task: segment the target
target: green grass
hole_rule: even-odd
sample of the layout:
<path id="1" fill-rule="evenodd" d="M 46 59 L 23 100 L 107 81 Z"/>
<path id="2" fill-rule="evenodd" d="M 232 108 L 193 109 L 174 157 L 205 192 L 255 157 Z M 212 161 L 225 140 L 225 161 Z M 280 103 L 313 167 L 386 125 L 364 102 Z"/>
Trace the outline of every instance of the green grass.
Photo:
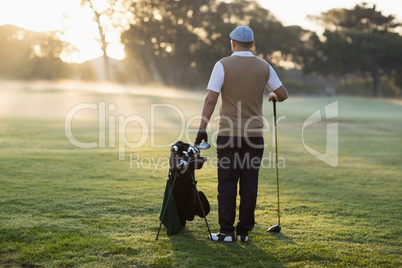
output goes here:
<path id="1" fill-rule="evenodd" d="M 0 267 L 326 267 L 401 267 L 402 216 L 401 179 L 402 139 L 402 106 L 381 100 L 358 98 L 301 98 L 278 104 L 278 116 L 287 116 L 278 124 L 279 154 L 285 161 L 285 167 L 279 170 L 282 232 L 278 234 L 266 233 L 267 228 L 277 223 L 276 182 L 275 170 L 270 162 L 260 171 L 259 194 L 256 215 L 257 223 L 248 243 L 223 244 L 210 242 L 204 220 L 197 218 L 188 224 L 179 235 L 167 236 L 163 227 L 158 241 L 155 241 L 165 185 L 167 167 L 162 165 L 155 169 L 150 160 L 163 161 L 169 156 L 169 148 L 151 148 L 150 143 L 135 149 L 127 148 L 126 160 L 118 160 L 118 148 L 79 149 L 70 143 L 64 134 L 64 116 L 71 107 L 79 103 L 104 101 L 116 104 L 116 112 L 107 114 L 116 117 L 120 115 L 141 114 L 150 125 L 151 103 L 167 103 L 175 105 L 184 111 L 187 120 L 200 112 L 203 100 L 201 96 L 188 99 L 111 94 L 79 93 L 69 94 L 67 100 L 62 92 L 27 92 L 19 96 L 24 101 L 33 98 L 64 103 L 58 112 L 46 110 L 46 105 L 30 105 L 30 109 L 42 112 L 33 114 L 28 109 L 27 116 L 3 114 L 0 123 Z M 303 147 L 301 133 L 303 123 L 309 115 L 335 100 L 339 100 L 339 117 L 329 120 L 339 125 L 339 166 L 332 167 L 314 158 Z M 213 163 L 196 172 L 198 188 L 206 194 L 212 206 L 208 219 L 212 231 L 218 231 L 216 190 L 217 180 Z M 175 112 L 161 109 L 157 114 L 155 143 L 160 144 L 172 144 L 179 135 L 175 126 L 179 125 L 179 118 Z M 75 138 L 85 142 L 98 141 L 97 111 L 86 110 L 88 116 L 76 117 L 73 124 Z M 305 143 L 317 150 L 325 152 L 326 123 L 320 122 L 305 131 Z M 141 136 L 136 122 L 127 125 L 127 138 L 134 143 Z M 272 105 L 265 103 L 265 114 L 271 124 Z M 269 145 L 265 151 L 265 158 L 273 160 L 273 148 Z M 214 148 L 202 153 L 212 161 L 216 155 Z M 135 153 L 139 158 L 130 165 L 129 153 Z M 272 145 L 271 133 L 266 133 L 266 143 Z M 56 112 L 54 117 L 42 115 Z"/>

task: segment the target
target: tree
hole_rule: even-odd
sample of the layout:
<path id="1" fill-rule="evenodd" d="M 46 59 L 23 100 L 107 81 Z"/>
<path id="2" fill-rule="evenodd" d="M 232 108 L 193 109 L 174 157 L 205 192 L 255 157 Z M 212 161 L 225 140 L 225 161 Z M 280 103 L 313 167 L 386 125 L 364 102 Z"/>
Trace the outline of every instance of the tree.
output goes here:
<path id="1" fill-rule="evenodd" d="M 196 1 L 188 0 L 177 1 L 173 0 L 137 0 L 132 6 L 134 21 L 129 30 L 122 35 L 126 50 L 126 54 L 130 60 L 132 73 L 136 75 L 139 82 L 152 81 L 173 86 L 194 87 L 198 85 L 205 86 L 215 62 L 221 58 L 230 54 L 229 33 L 238 25 L 248 25 L 254 30 L 257 45 L 255 53 L 268 60 L 272 59 L 272 55 L 279 50 L 283 58 L 290 59 L 295 47 L 299 45 L 300 39 L 303 32 L 300 27 L 285 27 L 267 10 L 261 7 L 256 1 L 236 0 L 229 3 L 225 1 L 205 0 Z"/>
<path id="2" fill-rule="evenodd" d="M 194 30 L 198 27 L 201 7 L 207 4 L 208 0 L 194 1 L 189 0 L 185 1 L 165 0 L 140 0 L 133 3 L 132 9 L 133 13 L 134 21 L 129 30 L 123 34 L 123 43 L 125 44 L 128 57 L 131 59 L 131 65 L 132 73 L 137 75 L 137 79 L 141 82 L 151 81 L 172 86 L 195 86 L 194 75 L 195 71 L 192 54 L 194 48 L 194 44 L 198 42 L 198 37 Z"/>
<path id="3" fill-rule="evenodd" d="M 11 25 L 6 25 L 4 26 L 0 26 L 0 62 L 3 64 L 0 64 L 0 77 L 5 78 L 21 78 L 25 77 L 29 74 L 29 70 L 28 65 L 29 58 L 32 52 L 31 43 L 27 41 L 29 33 L 21 28 Z"/>
<path id="4" fill-rule="evenodd" d="M 326 29 L 323 35 L 325 41 L 321 41 L 318 36 L 313 34 L 306 43 L 302 54 L 305 72 L 316 72 L 323 75 L 338 75 L 355 74 L 365 77 L 370 77 L 373 85 L 373 96 L 381 96 L 381 90 L 380 83 L 382 75 L 393 76 L 401 69 L 402 56 L 399 51 L 402 46 L 402 37 L 397 31 L 398 27 L 402 25 L 396 21 L 394 16 L 385 16 L 381 12 L 376 10 L 376 6 L 369 7 L 365 2 L 360 5 L 356 5 L 353 9 L 332 9 L 327 12 L 321 14 L 321 17 L 315 18 L 323 24 Z"/>
<path id="5" fill-rule="evenodd" d="M 88 7 L 92 10 L 93 14 L 93 21 L 97 24 L 99 35 L 99 40 L 103 54 L 105 75 L 107 80 L 111 79 L 109 64 L 109 60 L 107 52 L 108 47 L 111 43 L 110 38 L 111 35 L 115 34 L 119 35 L 124 30 L 128 29 L 130 21 L 131 15 L 130 10 L 131 0 L 104 0 L 100 1 L 94 0 L 81 0 L 81 4 Z"/>
<path id="6" fill-rule="evenodd" d="M 11 25 L 0 26 L 0 63 L 0 77 L 8 79 L 52 79 L 68 77 L 71 72 L 69 65 L 61 61 L 59 57 L 62 50 L 66 44 L 59 40 L 54 33 L 50 32 L 46 33 L 39 33 L 30 31 Z"/>

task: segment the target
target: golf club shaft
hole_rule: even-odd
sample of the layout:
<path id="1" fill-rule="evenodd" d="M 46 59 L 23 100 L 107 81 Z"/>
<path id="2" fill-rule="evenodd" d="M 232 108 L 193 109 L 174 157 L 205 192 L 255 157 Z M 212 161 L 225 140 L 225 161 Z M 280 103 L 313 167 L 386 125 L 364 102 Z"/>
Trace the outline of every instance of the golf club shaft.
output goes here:
<path id="1" fill-rule="evenodd" d="M 277 185 L 277 190 L 278 208 L 278 225 L 280 225 L 280 211 L 279 192 L 279 181 L 278 162 L 278 155 L 277 136 L 277 126 L 276 107 L 276 101 L 273 101 L 274 122 L 275 134 L 275 150 L 276 162 L 275 160 L 276 166 Z"/>

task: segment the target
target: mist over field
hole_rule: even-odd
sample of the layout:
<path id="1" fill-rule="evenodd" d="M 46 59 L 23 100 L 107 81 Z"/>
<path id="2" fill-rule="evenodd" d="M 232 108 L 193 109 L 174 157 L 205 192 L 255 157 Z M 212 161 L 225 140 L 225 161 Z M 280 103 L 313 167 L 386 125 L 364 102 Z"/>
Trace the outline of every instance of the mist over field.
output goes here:
<path id="1" fill-rule="evenodd" d="M 19 116 L 36 117 L 46 119 L 64 118 L 68 111 L 75 105 L 85 102 L 98 102 L 103 100 L 112 103 L 114 102 L 118 107 L 118 111 L 122 113 L 146 113 L 146 109 L 141 109 L 148 103 L 141 96 L 158 97 L 154 100 L 163 101 L 169 103 L 169 99 L 173 98 L 194 99 L 203 99 L 206 92 L 191 92 L 170 88 L 163 86 L 147 86 L 135 85 L 127 86 L 115 83 L 62 81 L 61 82 L 41 81 L 31 81 L 27 82 L 19 81 L 11 81 L 7 82 L 0 82 L 0 116 Z M 136 97 L 140 98 L 135 103 L 127 101 L 127 96 Z"/>

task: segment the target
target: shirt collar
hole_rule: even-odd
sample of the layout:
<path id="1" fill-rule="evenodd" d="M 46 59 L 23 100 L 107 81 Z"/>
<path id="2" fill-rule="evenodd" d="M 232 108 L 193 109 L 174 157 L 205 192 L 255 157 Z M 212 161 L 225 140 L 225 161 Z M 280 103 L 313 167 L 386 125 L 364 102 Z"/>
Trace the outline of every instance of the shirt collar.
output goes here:
<path id="1" fill-rule="evenodd" d="M 248 51 L 235 51 L 237 52 L 233 52 L 231 56 L 237 56 L 250 57 L 254 56 L 252 52 Z"/>

